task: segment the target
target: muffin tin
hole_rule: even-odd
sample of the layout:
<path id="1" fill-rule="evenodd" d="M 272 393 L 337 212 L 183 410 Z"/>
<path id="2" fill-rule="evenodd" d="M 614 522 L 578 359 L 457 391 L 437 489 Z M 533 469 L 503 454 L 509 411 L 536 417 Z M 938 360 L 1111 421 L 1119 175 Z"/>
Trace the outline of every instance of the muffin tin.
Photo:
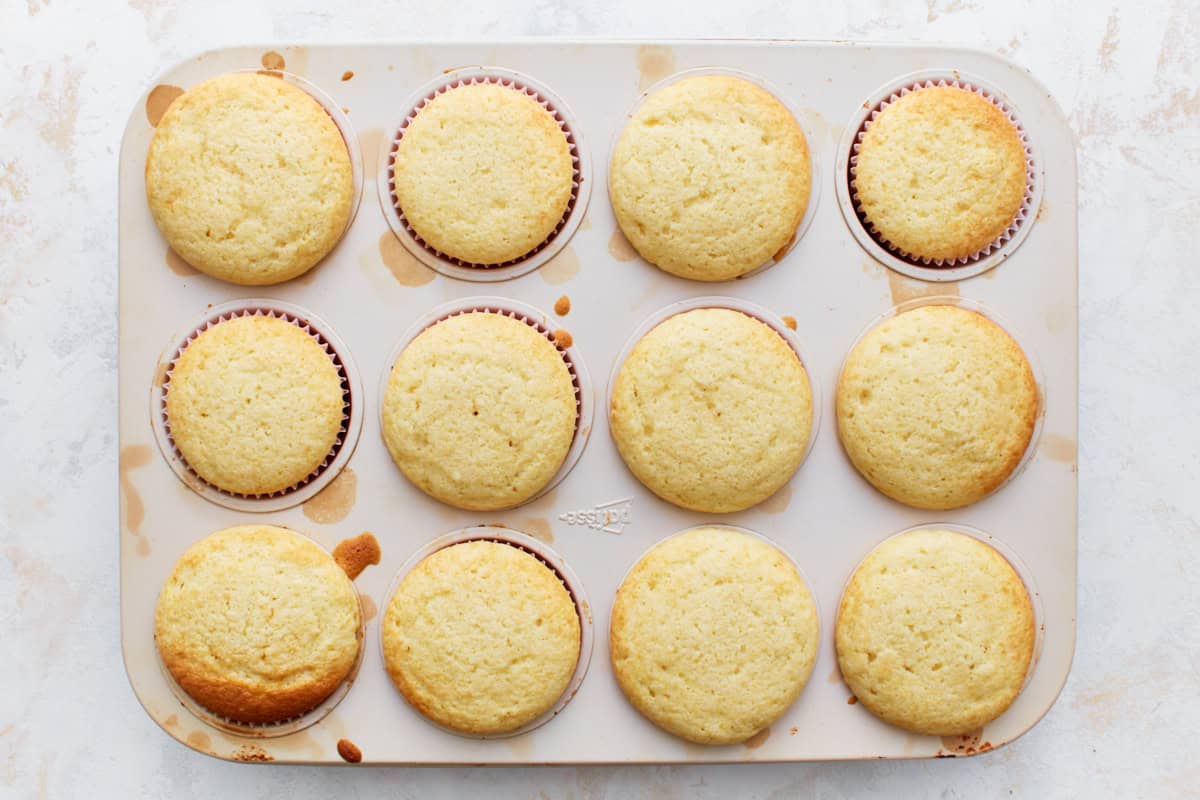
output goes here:
<path id="1" fill-rule="evenodd" d="M 344 238 L 321 264 L 296 280 L 270 287 L 238 287 L 190 271 L 171 258 L 146 206 L 142 171 L 151 134 L 146 106 L 155 85 L 139 100 L 124 134 L 120 168 L 120 533 L 122 646 L 131 687 L 151 717 L 173 737 L 204 753 L 232 760 L 341 764 L 351 742 L 367 764 L 464 764 L 796 761 L 965 755 L 1000 747 L 1030 729 L 1052 705 L 1067 677 L 1074 648 L 1077 521 L 1077 216 L 1074 143 L 1065 119 L 1046 91 L 1022 69 L 990 53 L 952 48 L 785 42 L 649 42 L 536 40 L 497 43 L 236 48 L 210 52 L 167 70 L 154 84 L 186 88 L 214 74 L 262 66 L 294 73 L 334 99 L 350 124 L 340 125 L 368 162 L 363 204 Z M 841 451 L 833 419 L 814 419 L 812 452 L 778 495 L 743 513 L 710 516 L 678 509 L 655 498 L 622 465 L 600 412 L 578 462 L 556 487 L 522 507 L 495 513 L 458 511 L 433 500 L 408 483 L 391 461 L 380 434 L 378 396 L 392 350 L 405 332 L 437 309 L 482 294 L 460 264 L 433 272 L 396 240 L 371 159 L 384 152 L 413 99 L 465 64 L 503 65 L 561 99 L 579 152 L 581 185 L 572 217 L 525 275 L 487 269 L 492 297 L 548 312 L 562 294 L 570 297 L 571 312 L 537 319 L 548 329 L 570 331 L 574 351 L 595 377 L 594 401 L 607 396 L 607 378 L 633 332 L 668 305 L 718 295 L 797 320 L 796 338 L 814 386 L 816 412 L 828 418 L 841 363 L 860 332 L 878 316 L 917 297 L 948 296 L 992 310 L 1007 322 L 1040 366 L 1042 426 L 1018 475 L 991 496 L 961 510 L 927 513 L 891 502 L 860 478 Z M 382 561 L 355 580 L 368 616 L 361 668 L 341 702 L 310 727 L 267 739 L 211 726 L 181 704 L 160 667 L 152 636 L 156 595 L 181 552 L 206 534 L 247 520 L 291 527 L 329 547 L 370 530 L 381 544 Z M 704 523 L 741 526 L 770 538 L 802 567 L 821 610 L 821 647 L 812 678 L 798 701 L 770 729 L 742 745 L 705 747 L 678 740 L 644 720 L 621 696 L 607 658 L 608 615 L 621 577 L 649 547 L 675 532 Z M 645 89 L 681 71 L 712 67 L 745 72 L 773 86 L 801 120 L 814 162 L 814 193 L 811 225 L 776 267 L 732 282 L 700 283 L 674 278 L 636 258 L 618 233 L 605 193 L 608 144 Z M 516 736 L 481 741 L 440 731 L 411 709 L 390 684 L 379 653 L 379 618 L 398 570 L 444 534 L 498 524 L 546 541 L 588 595 L 596 640 L 587 674 L 552 720 Z M 1017 563 L 1039 610 L 1039 652 L 1025 689 L 1008 711 L 976 735 L 943 740 L 892 729 L 849 700 L 833 652 L 833 621 L 842 586 L 863 556 L 889 535 L 928 522 L 983 530 Z M 182 480 L 154 445 L 161 418 L 145 400 L 158 397 L 166 366 L 186 334 L 227 304 L 307 311 L 357 377 L 352 406 L 363 426 L 337 453 L 356 478 L 311 499 L 306 492 L 226 507 Z M 993 89 L 1020 121 L 1035 157 L 1032 214 L 983 275 L 977 263 L 946 271 L 882 257 L 865 242 L 845 185 L 850 144 L 869 107 L 904 82 L 937 75 Z M 815 204 L 817 194 L 831 191 L 838 203 Z M 309 518 L 303 501 L 325 505 Z"/>

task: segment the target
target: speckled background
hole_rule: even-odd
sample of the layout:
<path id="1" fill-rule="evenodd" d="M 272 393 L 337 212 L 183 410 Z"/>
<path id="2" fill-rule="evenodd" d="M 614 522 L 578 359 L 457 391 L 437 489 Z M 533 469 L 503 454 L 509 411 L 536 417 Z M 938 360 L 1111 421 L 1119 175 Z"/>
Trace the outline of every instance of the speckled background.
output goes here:
<path id="1" fill-rule="evenodd" d="M 0 5 L 0 461 L 0 682 L 0 796 L 445 797 L 480 794 L 498 797 L 838 797 L 870 792 L 902 797 L 1199 796 L 1200 774 L 1192 735 L 1200 707 L 1200 590 L 1191 578 L 1200 564 L 1200 427 L 1197 423 L 1200 268 L 1195 255 L 1200 237 L 1200 7 L 1196 0 L 1137 3 L 943 1 L 915 3 L 610 2 L 583 4 L 465 0 L 444 11 L 434 3 L 221 0 L 217 2 L 6 0 Z M 236 43 L 461 38 L 557 34 L 649 37 L 748 36 L 914 40 L 967 44 L 1006 54 L 1045 82 L 1070 117 L 1079 141 L 1081 358 L 1079 613 L 1075 667 L 1063 695 L 1041 724 L 1015 744 L 978 758 L 919 762 L 717 767 L 503 769 L 319 769 L 228 765 L 191 752 L 159 731 L 132 697 L 120 661 L 117 609 L 116 282 L 116 153 L 125 120 L 136 99 L 163 65 L 203 49 Z"/>

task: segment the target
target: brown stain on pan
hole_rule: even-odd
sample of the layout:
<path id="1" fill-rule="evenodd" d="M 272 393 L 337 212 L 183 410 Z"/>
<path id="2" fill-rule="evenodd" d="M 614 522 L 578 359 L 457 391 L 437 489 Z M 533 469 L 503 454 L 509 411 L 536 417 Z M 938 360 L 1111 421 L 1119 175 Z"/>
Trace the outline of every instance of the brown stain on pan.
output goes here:
<path id="1" fill-rule="evenodd" d="M 554 258 L 538 270 L 539 274 L 546 283 L 552 285 L 562 285 L 579 273 L 580 269 L 580 261 L 573 248 L 569 245 L 561 250 Z"/>
<path id="2" fill-rule="evenodd" d="M 354 76 L 354 72 L 350 70 L 345 70 L 341 77 L 341 81 L 344 82 L 351 80 Z"/>
<path id="3" fill-rule="evenodd" d="M 359 598 L 362 611 L 364 625 L 376 616 L 378 612 L 377 606 L 372 597 L 366 594 L 360 593 Z"/>
<path id="4" fill-rule="evenodd" d="M 167 267 L 176 275 L 183 277 L 193 276 L 199 274 L 199 271 L 186 262 L 179 254 L 175 252 L 172 248 L 168 247 L 166 252 L 165 261 Z"/>
<path id="5" fill-rule="evenodd" d="M 935 283 L 914 280 L 906 277 L 892 270 L 887 270 L 889 289 L 893 305 L 898 305 L 916 299 L 930 297 L 945 296 L 960 297 L 959 285 L 955 282 Z"/>
<path id="6" fill-rule="evenodd" d="M 755 734 L 743 742 L 745 747 L 752 750 L 760 747 L 769 739 L 771 732 L 770 725 Z"/>
<path id="7" fill-rule="evenodd" d="M 578 230 L 581 231 L 587 231 L 592 229 L 592 223 L 589 216 L 585 216 L 581 221 Z"/>
<path id="8" fill-rule="evenodd" d="M 569 331 L 560 328 L 553 331 L 553 337 L 555 345 L 561 349 L 566 349 L 572 347 L 574 343 L 573 337 Z"/>
<path id="9" fill-rule="evenodd" d="M 364 159 L 368 165 L 373 165 L 382 145 L 384 134 L 382 128 L 371 128 L 359 132 L 359 144 Z M 375 173 L 374 169 L 367 169 L 364 177 L 370 180 L 374 180 Z"/>
<path id="10" fill-rule="evenodd" d="M 340 542 L 333 550 L 333 557 L 346 573 L 351 580 L 355 580 L 368 565 L 379 565 L 381 558 L 381 551 L 378 541 L 371 532 L 365 532 L 357 536 Z"/>
<path id="11" fill-rule="evenodd" d="M 200 751 L 208 752 L 212 752 L 212 741 L 210 736 L 206 733 L 202 731 L 193 731 L 187 735 L 185 740 L 188 745 Z"/>
<path id="12" fill-rule="evenodd" d="M 847 703 L 849 705 L 854 705 L 858 703 L 858 699 L 855 695 L 848 696 Z"/>
<path id="13" fill-rule="evenodd" d="M 1039 450 L 1050 460 L 1063 463 L 1075 463 L 1077 456 L 1077 446 L 1075 440 L 1061 434 L 1047 433 L 1042 436 Z"/>
<path id="14" fill-rule="evenodd" d="M 651 86 L 677 71 L 676 62 L 673 51 L 668 47 L 660 45 L 645 45 L 638 48 L 636 58 L 636 63 L 638 74 L 638 92 L 643 92 Z"/>
<path id="15" fill-rule="evenodd" d="M 362 752 L 360 748 L 348 739 L 343 738 L 338 740 L 336 747 L 339 755 L 342 759 L 348 763 L 357 764 L 362 762 Z"/>
<path id="16" fill-rule="evenodd" d="M 571 302 L 569 296 L 564 294 L 557 299 L 554 305 L 554 313 L 560 317 L 568 315 L 571 309 Z"/>
<path id="17" fill-rule="evenodd" d="M 408 252 L 391 231 L 385 231 L 379 239 L 379 254 L 384 264 L 399 284 L 406 286 L 415 287 L 430 283 L 434 278 L 436 273 L 416 259 L 412 254 Z"/>
<path id="18" fill-rule="evenodd" d="M 613 233 L 609 240 L 607 248 L 610 255 L 616 260 L 620 262 L 626 262 L 634 260 L 638 258 L 638 253 L 627 239 L 618 227 Z"/>
<path id="19" fill-rule="evenodd" d="M 140 528 L 145 516 L 145 507 L 140 495 L 129 474 L 133 470 L 146 466 L 150 463 L 152 455 L 150 445 L 129 445 L 121 449 L 119 456 L 119 480 L 122 498 L 125 502 L 125 516 L 126 526 L 133 535 L 141 537 Z"/>
<path id="20" fill-rule="evenodd" d="M 518 530 L 524 532 L 545 543 L 549 544 L 553 544 L 555 539 L 550 521 L 547 517 L 529 516 L 517 520 L 514 527 Z"/>
<path id="21" fill-rule="evenodd" d="M 781 318 L 786 327 L 793 331 L 796 331 L 798 323 L 796 318 L 790 315 L 786 315 Z"/>
<path id="22" fill-rule="evenodd" d="M 260 62 L 264 69 L 274 71 L 282 71 L 286 69 L 286 62 L 283 56 L 275 50 L 265 52 L 261 57 Z"/>
<path id="23" fill-rule="evenodd" d="M 173 101 L 185 92 L 181 87 L 167 84 L 159 84 L 152 89 L 146 98 L 145 111 L 147 120 L 151 127 L 157 127 L 163 116 Z"/>
<path id="24" fill-rule="evenodd" d="M 303 504 L 302 509 L 305 516 L 312 521 L 322 524 L 333 524 L 341 521 L 348 516 L 356 501 L 357 476 L 353 469 L 346 467 L 332 482 Z"/>

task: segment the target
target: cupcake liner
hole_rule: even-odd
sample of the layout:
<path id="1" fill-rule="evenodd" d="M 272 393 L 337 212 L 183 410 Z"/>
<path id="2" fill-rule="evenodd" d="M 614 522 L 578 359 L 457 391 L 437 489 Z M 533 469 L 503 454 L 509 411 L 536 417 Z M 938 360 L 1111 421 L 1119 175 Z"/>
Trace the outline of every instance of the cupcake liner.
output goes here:
<path id="1" fill-rule="evenodd" d="M 969 536 L 993 548 L 1011 565 L 1021 579 L 1030 600 L 1034 615 L 1035 635 L 1034 647 L 1022 687 L 1022 690 L 1030 684 L 1041 654 L 1045 632 L 1045 615 L 1042 601 L 1031 569 L 1010 544 L 977 527 L 953 522 L 927 522 L 910 526 L 885 537 L 871 545 L 844 578 L 835 608 L 835 618 L 845 592 L 853 576 L 871 552 L 887 541 L 905 534 L 920 530 L 946 530 Z"/>
<path id="2" fill-rule="evenodd" d="M 812 416 L 808 442 L 790 482 L 802 469 L 812 451 L 820 430 L 823 392 L 812 364 L 805 358 L 796 333 L 777 315 L 765 308 L 754 303 L 738 298 L 723 296 L 703 296 L 673 303 L 658 310 L 644 319 L 628 338 L 614 361 L 607 385 L 605 409 L 612 409 L 612 394 L 618 374 L 635 346 L 653 329 L 666 320 L 679 314 L 702 308 L 714 308 L 734 310 L 765 324 L 781 336 L 798 358 L 809 382 L 811 396 Z M 742 513 L 752 511 L 758 506 L 754 506 Z"/>
<path id="3" fill-rule="evenodd" d="M 408 103 L 406 115 L 395 128 L 392 137 L 385 142 L 381 158 L 378 185 L 381 204 L 392 231 L 418 260 L 442 274 L 467 280 L 488 282 L 516 277 L 538 268 L 546 263 L 568 243 L 582 221 L 590 195 L 590 165 L 573 117 L 563 101 L 547 88 L 530 77 L 515 71 L 493 67 L 474 67 L 452 70 L 418 90 Z M 573 166 L 572 190 L 563 217 L 545 240 L 520 257 L 496 264 L 481 264 L 468 262 L 437 250 L 422 239 L 408 222 L 396 196 L 393 172 L 396 151 L 407 127 L 420 112 L 438 96 L 459 87 L 479 84 L 493 84 L 513 89 L 533 99 L 554 117 L 567 139 Z"/>
<path id="4" fill-rule="evenodd" d="M 550 317 L 543 311 L 511 299 L 491 296 L 465 298 L 438 306 L 419 319 L 405 333 L 393 348 L 385 362 L 379 382 L 378 406 L 382 431 L 382 418 L 391 370 L 402 352 L 420 333 L 449 318 L 474 313 L 495 313 L 521 321 L 531 326 L 553 344 L 563 359 L 571 377 L 576 403 L 576 421 L 572 442 L 562 465 L 548 483 L 534 495 L 514 508 L 533 502 L 555 488 L 566 476 L 579 460 L 590 436 L 594 412 L 593 391 L 590 376 L 580 354 L 574 345 L 563 347 L 554 337 L 554 329 L 547 324 Z"/>
<path id="5" fill-rule="evenodd" d="M 818 143 L 811 130 L 797 110 L 781 91 L 765 79 L 752 73 L 725 67 L 701 67 L 684 70 L 670 75 L 647 88 L 625 114 L 624 123 L 614 133 L 610 143 L 607 163 L 611 165 L 616 146 L 628 122 L 651 95 L 676 82 L 689 78 L 710 75 L 726 76 L 740 79 L 756 85 L 768 92 L 787 109 L 803 133 L 809 157 L 810 179 L 809 194 L 805 212 L 792 235 L 785 244 L 762 264 L 732 279 L 741 280 L 757 275 L 782 261 L 798 246 L 813 223 L 819 204 L 823 182 L 819 159 L 816 149 Z M 607 189 L 611 195 L 611 183 Z M 611 169 L 608 177 L 611 182 Z"/>
<path id="6" fill-rule="evenodd" d="M 1038 451 L 1046 410 L 1046 384 L 1038 355 L 1030 346 L 1030 338 L 1016 328 L 1006 319 L 997 315 L 991 308 L 976 300 L 953 295 L 918 297 L 894 306 L 870 321 L 859 333 L 848 347 L 839 368 L 836 386 L 840 383 L 846 360 L 866 335 L 888 319 L 920 307 L 931 305 L 951 305 L 977 313 L 999 326 L 1016 342 L 1031 367 L 1037 392 L 1038 407 L 1034 427 L 1028 444 L 1021 458 L 1008 476 L 986 496 L 966 506 L 950 510 L 957 512 L 973 506 L 1000 491 L 1024 472 Z"/>
<path id="7" fill-rule="evenodd" d="M 1009 102 L 999 92 L 972 78 L 968 79 L 959 72 L 941 72 L 909 77 L 885 90 L 881 99 L 867 106 L 859 124 L 854 130 L 847 155 L 846 188 L 848 199 L 858 223 L 874 243 L 895 259 L 915 268 L 942 269 L 980 265 L 980 269 L 972 274 L 984 271 L 1008 256 L 1024 238 L 1034 221 L 1041 194 L 1040 168 L 1027 132 Z M 890 105 L 906 95 L 921 89 L 950 86 L 972 92 L 987 100 L 1002 112 L 1015 129 L 1024 148 L 1026 183 L 1021 205 L 1006 230 L 991 242 L 973 253 L 956 259 L 932 259 L 911 254 L 887 241 L 869 221 L 859 202 L 856 192 L 857 155 L 865 134 L 874 120 Z M 981 263 L 993 256 L 998 258 L 985 265 Z"/>
<path id="8" fill-rule="evenodd" d="M 347 114 L 339 104 L 327 93 L 309 80 L 296 74 L 282 70 L 266 70 L 262 68 L 250 68 L 238 71 L 251 73 L 268 74 L 283 80 L 303 90 L 313 98 L 324 110 L 337 127 L 347 149 L 352 171 L 352 205 L 342 235 L 351 227 L 361 203 L 364 174 L 363 160 L 356 131 Z M 316 269 L 320 262 L 312 268 Z"/>
<path id="9" fill-rule="evenodd" d="M 293 305 L 276 301 L 252 299 L 227 303 L 212 309 L 169 349 L 161 361 L 167 364 L 160 383 L 156 380 L 151 397 L 151 416 L 159 446 L 175 474 L 198 494 L 216 504 L 242 511 L 274 511 L 300 504 L 317 493 L 340 473 L 356 444 L 362 421 L 361 403 L 355 401 L 362 395 L 361 382 L 342 342 L 327 325 L 305 310 Z M 341 427 L 329 452 L 319 466 L 302 480 L 288 487 L 271 493 L 247 494 L 225 490 L 206 480 L 189 465 L 172 437 L 167 402 L 173 371 L 180 356 L 201 334 L 221 323 L 237 318 L 259 316 L 280 319 L 296 326 L 314 338 L 322 347 L 338 371 L 343 391 L 343 412 Z"/>
<path id="10" fill-rule="evenodd" d="M 331 694 L 315 707 L 301 714 L 272 723 L 251 723 L 235 720 L 207 709 L 190 695 L 180 686 L 162 660 L 160 651 L 155 646 L 155 657 L 158 662 L 160 670 L 170 689 L 177 699 L 193 716 L 214 728 L 243 737 L 262 739 L 283 737 L 306 729 L 322 721 L 348 694 L 356 679 L 363 662 L 366 650 L 365 637 L 367 621 L 361 597 L 356 591 L 360 613 L 360 624 L 357 636 L 359 645 L 356 659 L 348 675 Z M 323 546 L 305 534 L 288 528 L 290 532 L 309 540 L 326 550 Z"/>
<path id="11" fill-rule="evenodd" d="M 522 735 L 542 726 L 558 715 L 576 694 L 584 681 L 589 668 L 595 635 L 591 606 L 581 580 L 560 555 L 548 545 L 528 534 L 502 525 L 484 525 L 460 529 L 437 537 L 411 555 L 401 566 L 390 582 L 380 608 L 380 614 L 385 615 L 392 599 L 404 578 L 420 563 L 435 552 L 470 541 L 487 541 L 509 545 L 530 554 L 555 574 L 570 596 L 576 608 L 580 625 L 580 651 L 573 674 L 563 693 L 549 709 L 537 718 L 514 731 L 497 734 L 470 734 L 443 725 L 413 709 L 414 713 L 431 725 L 445 732 L 468 739 L 506 739 Z M 383 623 L 379 627 L 378 645 L 381 663 L 386 664 L 383 649 Z"/>

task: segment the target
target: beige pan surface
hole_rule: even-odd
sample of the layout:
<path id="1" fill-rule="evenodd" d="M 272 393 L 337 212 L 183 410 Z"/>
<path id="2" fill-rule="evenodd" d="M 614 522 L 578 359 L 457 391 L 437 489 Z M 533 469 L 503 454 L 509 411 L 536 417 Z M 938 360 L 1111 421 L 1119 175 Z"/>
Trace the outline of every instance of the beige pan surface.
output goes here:
<path id="1" fill-rule="evenodd" d="M 500 43 L 236 48 L 208 53 L 167 70 L 137 105 L 123 137 L 120 172 L 120 372 L 121 614 L 124 659 L 133 689 L 149 715 L 172 736 L 211 756 L 242 760 L 341 764 L 351 742 L 366 763 L 449 764 L 790 761 L 964 755 L 1001 746 L 1030 729 L 1054 702 L 1066 678 L 1074 649 L 1077 523 L 1077 218 L 1074 143 L 1060 109 L 1029 73 L 989 53 L 947 48 L 782 42 L 625 42 L 544 40 Z M 344 109 L 361 151 L 362 202 L 345 238 L 321 264 L 300 279 L 272 287 L 237 287 L 194 272 L 169 253 L 146 207 L 142 173 L 154 122 L 176 91 L 224 71 L 282 67 L 311 82 Z M 363 663 L 343 700 L 313 726 L 276 738 L 245 735 L 203 723 L 174 695 L 154 650 L 153 623 L 155 596 L 179 554 L 205 534 L 246 521 L 282 525 L 305 533 L 327 548 L 370 530 L 379 540 L 383 557 L 355 580 L 367 618 Z M 812 678 L 797 702 L 771 727 L 742 746 L 702 747 L 671 737 L 642 718 L 623 699 L 607 660 L 608 616 L 620 578 L 645 550 L 669 534 L 705 522 L 742 526 L 771 538 L 805 570 L 821 613 L 821 644 Z M 439 305 L 475 294 L 510 298 L 546 312 L 545 328 L 568 332 L 592 379 L 597 412 L 583 456 L 557 487 L 524 507 L 502 512 L 459 512 L 420 493 L 394 468 L 381 436 L 377 401 L 389 354 L 410 325 Z M 683 511 L 658 500 L 625 469 L 610 438 L 603 403 L 614 362 L 635 329 L 666 305 L 712 294 L 736 298 L 796 320 L 796 339 L 820 397 L 816 441 L 800 470 L 773 498 L 745 512 L 715 516 Z M 474 740 L 437 729 L 411 710 L 389 683 L 379 652 L 379 615 L 395 572 L 417 551 L 446 532 L 491 523 L 503 524 L 549 542 L 586 588 L 597 636 L 589 670 L 574 698 L 547 724 L 509 739 Z M 813 208 L 802 237 L 778 264 L 739 281 L 712 284 L 679 280 L 639 260 L 617 232 L 606 191 L 609 146 L 644 89 L 676 72 L 717 65 L 761 78 L 800 117 L 814 161 Z M 1012 708 L 977 734 L 948 740 L 904 733 L 873 718 L 840 681 L 833 649 L 833 622 L 842 586 L 860 559 L 878 542 L 902 529 L 928 522 L 964 525 L 993 535 L 1035 593 L 1041 631 L 1032 676 Z M 1043 413 L 1031 453 L 1014 479 L 983 501 L 955 511 L 926 513 L 891 502 L 858 477 L 838 444 L 832 399 L 843 357 L 866 326 L 898 304 L 934 294 L 992 313 L 1031 354 L 1041 382 Z M 413 258 L 393 233 L 377 199 L 380 155 L 416 92 L 447 69 L 491 64 L 531 76 L 568 106 L 579 154 L 576 209 L 546 265 L 508 281 L 483 285 L 440 275 Z M 361 436 L 334 463 L 346 469 L 328 488 L 297 506 L 271 498 L 263 512 L 247 511 L 241 498 L 218 505 L 178 478 L 157 444 L 151 411 L 164 351 L 172 351 L 208 309 L 242 298 L 274 299 L 312 312 L 344 346 L 362 383 L 353 400 L 362 421 Z M 1007 245 L 993 270 L 969 265 L 921 283 L 886 268 L 856 239 L 854 215 L 837 183 L 846 173 L 849 142 L 867 103 L 887 85 L 913 73 L 955 75 L 1000 91 L 1020 119 L 1044 176 L 1034 198 L 1036 220 Z M 552 312 L 563 294 L 571 300 L 569 315 Z"/>

